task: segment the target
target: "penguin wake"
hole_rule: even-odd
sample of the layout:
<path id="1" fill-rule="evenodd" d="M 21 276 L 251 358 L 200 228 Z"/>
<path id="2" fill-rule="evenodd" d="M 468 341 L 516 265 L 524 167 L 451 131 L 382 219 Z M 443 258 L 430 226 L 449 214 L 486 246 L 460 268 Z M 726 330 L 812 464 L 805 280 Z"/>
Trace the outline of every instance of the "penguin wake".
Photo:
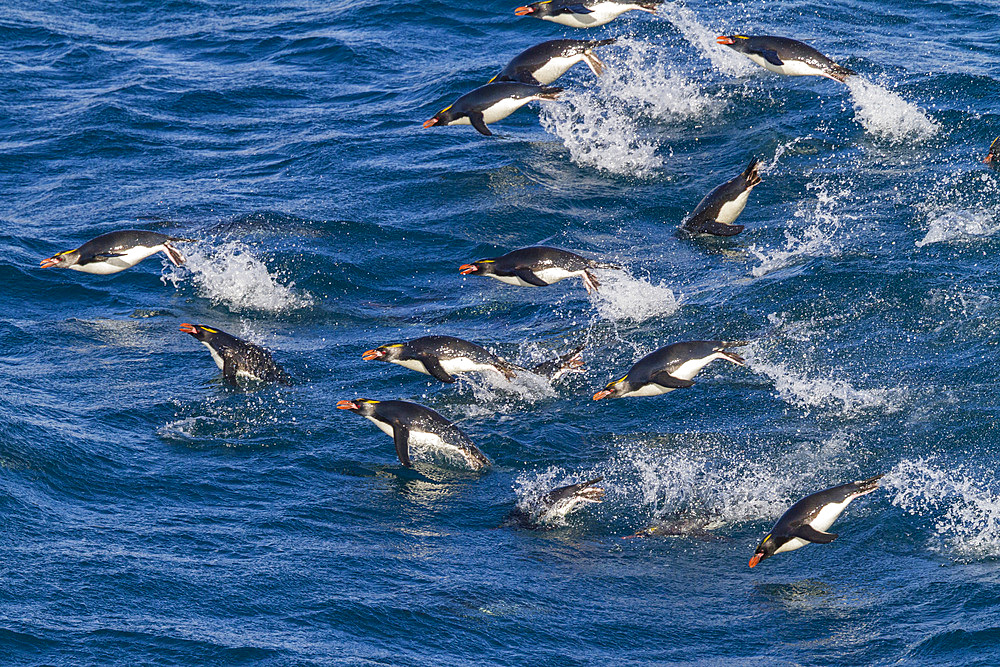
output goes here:
<path id="1" fill-rule="evenodd" d="M 877 138 L 893 143 L 911 140 L 924 140 L 934 135 L 940 127 L 922 109 L 906 101 L 903 97 L 859 76 L 851 76 L 844 81 L 850 90 L 855 110 L 855 118 L 868 132 Z"/>

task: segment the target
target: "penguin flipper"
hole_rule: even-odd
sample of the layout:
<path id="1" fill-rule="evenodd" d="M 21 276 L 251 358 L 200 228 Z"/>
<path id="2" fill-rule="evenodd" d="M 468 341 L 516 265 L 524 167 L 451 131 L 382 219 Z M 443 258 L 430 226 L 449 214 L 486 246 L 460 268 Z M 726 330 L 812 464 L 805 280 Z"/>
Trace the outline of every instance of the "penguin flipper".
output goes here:
<path id="1" fill-rule="evenodd" d="M 231 351 L 225 348 L 220 355 L 223 357 L 223 377 L 226 382 L 233 386 L 238 386 L 237 379 L 237 367 Z"/>
<path id="2" fill-rule="evenodd" d="M 440 381 L 446 383 L 456 383 L 455 378 L 446 371 L 445 371 L 438 358 L 430 356 L 424 356 L 419 359 L 423 364 L 426 369 L 431 376 Z"/>
<path id="3" fill-rule="evenodd" d="M 486 136 L 492 136 L 493 134 L 486 125 L 483 114 L 480 112 L 473 112 L 468 114 L 471 125 L 480 133 Z"/>
<path id="4" fill-rule="evenodd" d="M 537 85 L 542 86 L 543 84 L 533 76 L 530 72 L 525 71 L 521 71 L 516 74 L 515 81 L 531 85 Z"/>
<path id="5" fill-rule="evenodd" d="M 550 285 L 548 284 L 529 269 L 525 268 L 521 268 L 513 270 L 513 275 L 519 278 L 530 285 L 543 287 Z"/>
<path id="6" fill-rule="evenodd" d="M 105 252 L 96 254 L 82 256 L 78 262 L 78 264 L 86 264 L 94 262 L 104 262 L 110 259 L 124 256 L 124 253 L 117 253 Z"/>
<path id="7" fill-rule="evenodd" d="M 722 223 L 713 220 L 709 220 L 701 223 L 698 227 L 697 232 L 725 237 L 738 235 L 745 229 L 744 225 L 737 225 Z"/>
<path id="8" fill-rule="evenodd" d="M 776 51 L 772 49 L 762 49 L 756 52 L 768 62 L 776 66 L 782 66 L 785 64 L 778 55 Z"/>
<path id="9" fill-rule="evenodd" d="M 654 383 L 664 387 L 673 389 L 684 388 L 691 388 L 695 383 L 691 380 L 686 380 L 672 376 L 667 371 L 662 371 L 654 375 L 653 375 L 651 379 Z"/>
<path id="10" fill-rule="evenodd" d="M 404 467 L 412 467 L 412 463 L 409 456 L 408 450 L 409 432 L 407 428 L 399 424 L 393 424 L 393 433 L 394 443 L 397 455 L 400 461 Z"/>
<path id="11" fill-rule="evenodd" d="M 824 544 L 834 541 L 838 536 L 837 534 L 821 532 L 813 528 L 807 524 L 803 524 L 794 531 L 794 536 L 809 542 Z"/>
<path id="12" fill-rule="evenodd" d="M 562 8 L 564 13 L 581 14 L 588 14 L 594 12 L 582 4 L 575 4 L 573 5 L 568 5 Z"/>

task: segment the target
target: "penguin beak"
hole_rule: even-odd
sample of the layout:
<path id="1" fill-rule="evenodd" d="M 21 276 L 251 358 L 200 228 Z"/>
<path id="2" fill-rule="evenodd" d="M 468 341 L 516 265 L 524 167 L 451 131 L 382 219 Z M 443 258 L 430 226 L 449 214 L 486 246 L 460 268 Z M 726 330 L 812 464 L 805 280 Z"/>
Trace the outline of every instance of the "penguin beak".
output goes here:
<path id="1" fill-rule="evenodd" d="M 423 123 L 423 128 L 426 129 L 438 123 L 438 118 L 436 117 L 432 117 Z"/>
<path id="2" fill-rule="evenodd" d="M 467 275 L 478 271 L 478 267 L 473 264 L 465 264 L 460 266 L 459 270 L 462 275 Z"/>
<path id="3" fill-rule="evenodd" d="M 197 327 L 194 325 L 188 323 L 184 323 L 180 325 L 179 330 L 182 332 L 194 335 L 197 334 Z"/>
<path id="4" fill-rule="evenodd" d="M 367 361 L 379 359 L 382 355 L 381 351 L 377 349 L 373 349 L 367 351 L 363 353 L 362 358 L 363 360 Z"/>
<path id="5" fill-rule="evenodd" d="M 613 390 L 605 389 L 598 392 L 593 396 L 593 400 L 597 401 L 608 397 L 609 396 L 614 393 Z"/>
<path id="6" fill-rule="evenodd" d="M 343 400 L 338 402 L 337 407 L 338 409 L 347 410 L 355 410 L 359 408 L 358 404 L 351 401 Z"/>
<path id="7" fill-rule="evenodd" d="M 762 553 L 755 553 L 753 557 L 749 560 L 749 566 L 752 570 L 760 561 L 763 555 Z"/>
<path id="8" fill-rule="evenodd" d="M 718 44 L 725 45 L 731 45 L 735 43 L 735 40 L 730 37 L 726 36 L 719 36 L 716 40 Z"/>
<path id="9" fill-rule="evenodd" d="M 983 161 L 986 164 L 990 164 L 995 160 L 995 156 L 992 152 L 987 155 Z M 45 262 L 43 262 L 42 266 L 44 267 L 46 266 Z M 45 260 L 48 261 L 52 261 L 50 260 Z"/>
<path id="10" fill-rule="evenodd" d="M 41 261 L 40 266 L 42 268 L 50 268 L 58 265 L 59 261 L 57 257 L 51 257 Z M 990 160 L 987 158 L 987 162 Z"/>
<path id="11" fill-rule="evenodd" d="M 523 6 L 515 8 L 514 13 L 518 16 L 524 16 L 529 14 L 534 13 L 535 9 L 529 6 Z"/>

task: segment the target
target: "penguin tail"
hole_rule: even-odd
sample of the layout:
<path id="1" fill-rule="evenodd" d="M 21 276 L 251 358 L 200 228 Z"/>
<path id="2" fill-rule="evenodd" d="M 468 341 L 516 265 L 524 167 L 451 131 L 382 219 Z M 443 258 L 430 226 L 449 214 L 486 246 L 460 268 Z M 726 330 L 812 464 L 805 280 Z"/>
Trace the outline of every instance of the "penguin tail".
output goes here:
<path id="1" fill-rule="evenodd" d="M 558 357 L 558 365 L 554 377 L 570 372 L 580 372 L 585 370 L 585 368 L 581 352 L 585 349 L 585 345 L 579 345 L 574 349 Z"/>
<path id="2" fill-rule="evenodd" d="M 186 262 L 185 257 L 175 248 L 169 242 L 163 243 L 164 250 L 171 262 L 176 266 L 180 266 Z"/>
<path id="3" fill-rule="evenodd" d="M 199 242 L 199 239 L 195 239 L 182 237 L 171 237 L 169 240 L 172 242 L 179 242 L 192 243 Z"/>
<path id="4" fill-rule="evenodd" d="M 618 38 L 608 38 L 606 39 L 594 40 L 590 40 L 586 45 L 586 49 L 591 49 L 616 43 Z"/>
<path id="5" fill-rule="evenodd" d="M 559 94 L 563 92 L 564 88 L 560 87 L 542 87 L 536 95 L 536 98 L 543 100 L 555 100 Z"/>
<path id="6" fill-rule="evenodd" d="M 841 65 L 834 64 L 830 68 L 828 75 L 833 79 L 843 83 L 849 75 L 856 75 L 855 71 Z"/>
<path id="7" fill-rule="evenodd" d="M 517 373 L 524 370 L 524 369 L 509 363 L 505 362 L 501 365 L 498 365 L 497 368 L 502 375 L 509 381 L 514 379 L 517 377 Z"/>
<path id="8" fill-rule="evenodd" d="M 622 270 L 621 266 L 610 263 L 604 262 L 592 261 L 589 268 L 612 270 Z"/>
<path id="9" fill-rule="evenodd" d="M 601 284 L 593 274 L 588 270 L 584 270 L 582 277 L 583 283 L 588 293 L 589 294 L 598 292 Z"/>
<path id="10" fill-rule="evenodd" d="M 644 0 L 635 4 L 643 10 L 651 13 L 655 13 L 657 7 L 663 3 L 663 0 Z"/>
<path id="11" fill-rule="evenodd" d="M 606 66 L 597 56 L 588 50 L 584 54 L 586 64 L 587 64 L 595 76 L 600 77 L 606 67 Z"/>
<path id="12" fill-rule="evenodd" d="M 744 171 L 742 175 L 749 188 L 761 183 L 761 178 L 758 171 L 760 160 L 755 157 Z"/>

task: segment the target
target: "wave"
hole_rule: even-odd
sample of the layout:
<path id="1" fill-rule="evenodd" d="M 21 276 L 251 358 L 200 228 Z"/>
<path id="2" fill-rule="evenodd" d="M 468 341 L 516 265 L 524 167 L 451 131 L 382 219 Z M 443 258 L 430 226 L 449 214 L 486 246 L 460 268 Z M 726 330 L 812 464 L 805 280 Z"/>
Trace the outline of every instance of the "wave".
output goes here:
<path id="1" fill-rule="evenodd" d="M 855 119 L 864 127 L 867 132 L 878 138 L 894 143 L 913 140 L 923 140 L 933 136 L 940 127 L 923 110 L 894 93 L 860 76 L 848 76 L 845 82 L 850 91 L 855 111 Z"/>
<path id="2" fill-rule="evenodd" d="M 915 242 L 917 247 L 923 247 L 934 243 L 959 242 L 967 242 L 993 236 L 1000 230 L 1000 222 L 997 215 L 986 210 L 948 210 L 930 218 L 928 230 L 923 238 Z"/>

